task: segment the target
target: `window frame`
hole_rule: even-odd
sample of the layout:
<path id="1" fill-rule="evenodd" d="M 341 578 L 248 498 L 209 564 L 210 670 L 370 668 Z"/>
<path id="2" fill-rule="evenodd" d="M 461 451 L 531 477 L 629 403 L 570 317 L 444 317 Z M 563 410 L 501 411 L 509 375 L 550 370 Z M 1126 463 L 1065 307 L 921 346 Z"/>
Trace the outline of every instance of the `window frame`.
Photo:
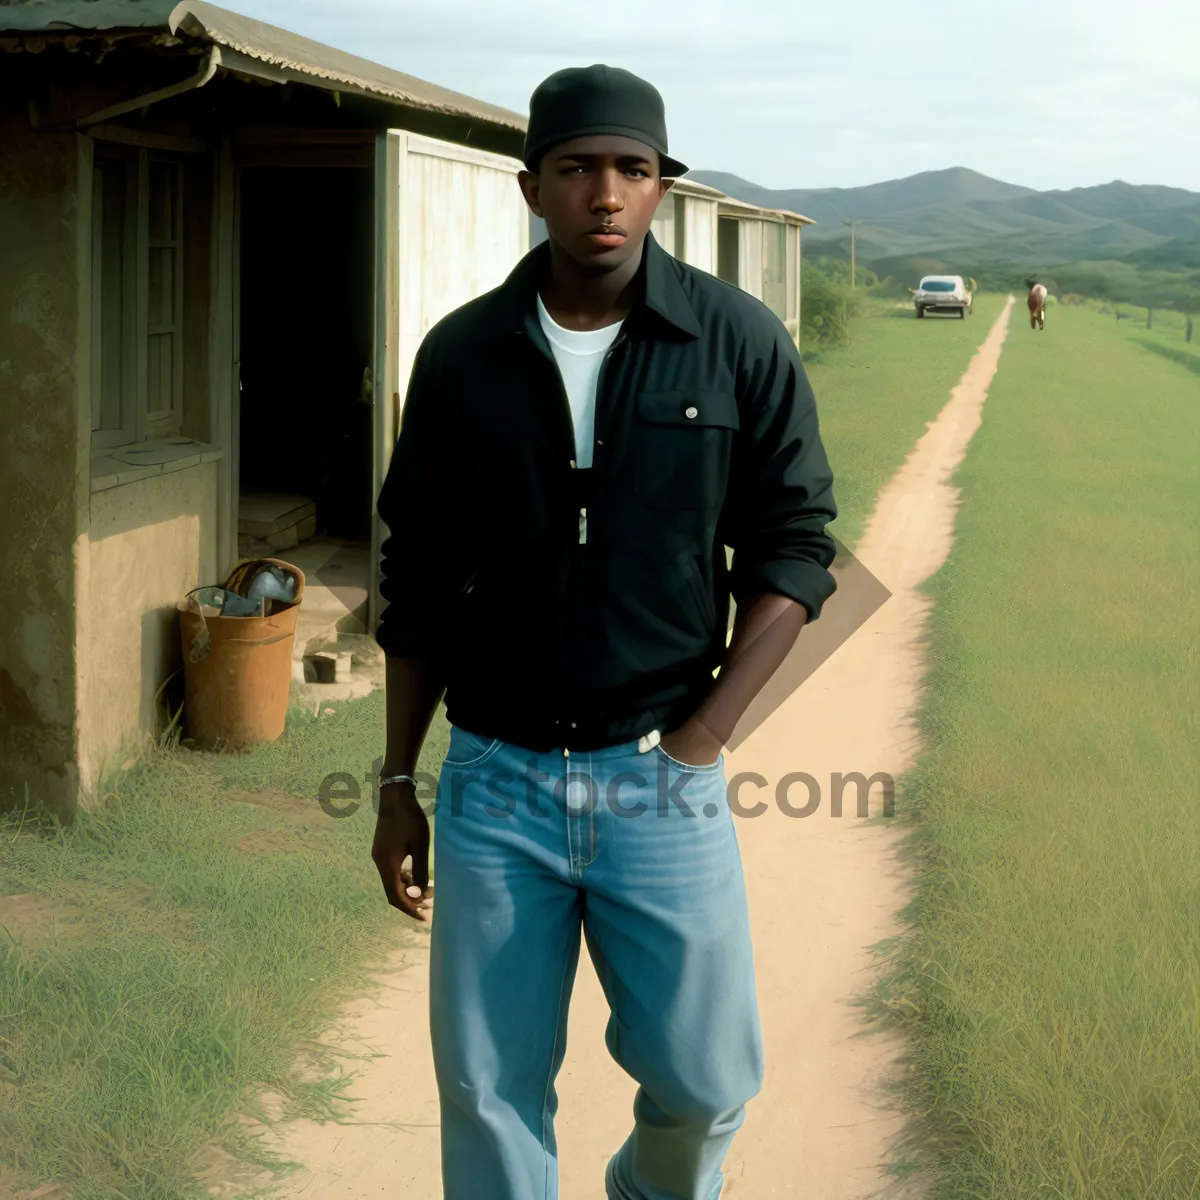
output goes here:
<path id="1" fill-rule="evenodd" d="M 92 338 L 90 372 L 91 445 L 93 454 L 178 434 L 182 424 L 184 313 L 183 243 L 184 225 L 184 156 L 96 138 L 93 149 L 93 183 L 89 282 Z M 122 275 L 120 298 L 120 342 L 121 372 L 119 418 L 106 428 L 97 426 L 102 423 L 104 326 L 107 309 L 102 269 L 104 250 L 104 189 L 100 186 L 106 164 L 121 164 L 125 173 L 124 220 L 121 233 Z M 155 161 L 174 167 L 171 238 L 150 238 L 150 170 Z M 150 326 L 150 254 L 153 249 L 170 249 L 172 266 L 172 319 L 169 324 Z M 172 353 L 170 405 L 150 412 L 149 362 L 151 337 L 170 336 Z"/>
<path id="2" fill-rule="evenodd" d="M 97 146 L 93 161 L 91 276 L 90 280 L 92 345 L 90 362 L 92 448 L 114 448 L 138 440 L 136 417 L 137 367 L 137 255 L 136 251 L 137 197 L 137 152 L 127 147 L 105 143 Z M 102 270 L 104 247 L 104 190 L 101 181 L 106 168 L 120 167 L 124 174 L 124 208 L 120 242 L 121 282 L 119 297 L 120 316 L 119 327 L 120 389 L 116 407 L 118 412 L 116 423 L 105 427 L 103 423 L 103 359 L 101 351 L 106 310 Z"/>
<path id="3" fill-rule="evenodd" d="M 139 330 L 144 338 L 143 367 L 145 374 L 145 386 L 139 407 L 139 417 L 143 426 L 138 440 L 178 433 L 182 419 L 183 357 L 183 308 L 184 300 L 182 238 L 183 226 L 183 162 L 177 157 L 154 151 L 142 150 L 139 177 L 139 200 L 141 207 L 138 230 L 140 254 L 145 286 L 139 293 L 139 303 L 145 306 L 144 320 L 139 316 Z M 149 309 L 150 291 L 150 253 L 160 249 L 172 250 L 172 320 L 169 325 L 151 326 Z M 168 240 L 151 238 L 150 175 L 154 162 L 170 166 L 174 169 L 174 191 L 171 206 L 174 227 Z M 168 407 L 150 411 L 149 349 L 152 337 L 171 337 L 172 358 L 171 369 L 171 402 Z"/>

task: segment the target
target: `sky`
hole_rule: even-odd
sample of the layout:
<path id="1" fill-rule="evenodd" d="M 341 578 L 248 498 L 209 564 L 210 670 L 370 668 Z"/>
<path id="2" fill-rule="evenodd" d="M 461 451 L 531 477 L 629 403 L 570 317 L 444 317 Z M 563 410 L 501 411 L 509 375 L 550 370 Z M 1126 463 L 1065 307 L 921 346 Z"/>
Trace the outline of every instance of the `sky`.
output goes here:
<path id="1" fill-rule="evenodd" d="M 527 114 L 529 94 L 546 75 L 564 66 L 602 62 L 626 68 L 653 82 L 665 98 L 671 152 L 694 169 L 722 170 L 768 188 L 853 187 L 957 165 L 1040 191 L 1108 183 L 1163 184 L 1200 191 L 1200 0 L 1003 0 L 723 0 L 652 0 L 608 6 L 577 0 L 217 0 L 227 7 L 491 103 Z"/>

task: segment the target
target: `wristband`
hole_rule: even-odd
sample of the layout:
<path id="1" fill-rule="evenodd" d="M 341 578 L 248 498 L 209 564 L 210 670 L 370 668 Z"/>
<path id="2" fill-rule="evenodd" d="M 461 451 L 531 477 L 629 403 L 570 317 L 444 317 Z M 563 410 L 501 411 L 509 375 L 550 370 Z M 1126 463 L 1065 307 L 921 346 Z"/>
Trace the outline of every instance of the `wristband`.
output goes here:
<path id="1" fill-rule="evenodd" d="M 417 780 L 412 776 L 404 774 L 396 774 L 394 775 L 380 775 L 377 780 L 377 786 L 381 789 L 392 784 L 403 783 L 411 783 L 415 788 L 417 784 Z"/>

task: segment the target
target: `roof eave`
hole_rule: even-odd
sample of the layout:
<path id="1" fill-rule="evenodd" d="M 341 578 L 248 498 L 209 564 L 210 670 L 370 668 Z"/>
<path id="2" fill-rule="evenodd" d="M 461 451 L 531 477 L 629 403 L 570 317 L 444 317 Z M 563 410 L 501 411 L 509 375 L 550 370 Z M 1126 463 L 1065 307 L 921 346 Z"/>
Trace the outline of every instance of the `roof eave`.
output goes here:
<path id="1" fill-rule="evenodd" d="M 798 225 L 810 225 L 817 224 L 815 220 L 789 210 L 774 209 L 756 205 L 730 197 L 723 197 L 718 205 L 720 215 L 750 219 L 758 218 Z"/>
<path id="2" fill-rule="evenodd" d="M 312 64 L 265 51 L 260 46 L 227 35 L 205 17 L 223 11 L 195 0 L 181 0 L 167 20 L 171 34 L 183 33 L 193 40 L 221 46 L 223 53 L 223 66 L 232 72 L 278 83 L 296 82 L 333 92 L 352 94 L 402 107 L 481 122 L 510 134 L 524 135 L 527 123 L 521 115 L 413 78 L 411 89 L 388 85 L 340 71 L 319 69 Z M 409 77 L 356 56 L 344 55 L 351 63 L 361 62 L 364 68 L 384 70 L 390 75 L 407 81 Z M 436 99 L 421 92 L 425 87 L 438 92 L 444 98 Z"/>
<path id="3" fill-rule="evenodd" d="M 305 71 L 302 67 L 277 65 L 238 50 L 228 48 L 224 43 L 206 39 L 197 39 L 222 48 L 222 69 L 232 74 L 276 84 L 296 83 L 343 95 L 353 95 L 393 106 L 476 120 L 485 120 L 489 124 L 507 131 L 524 134 L 524 127 L 519 118 L 513 122 L 502 122 L 492 118 L 483 118 L 477 112 L 451 104 L 440 104 L 397 90 L 368 87 L 352 80 Z"/>

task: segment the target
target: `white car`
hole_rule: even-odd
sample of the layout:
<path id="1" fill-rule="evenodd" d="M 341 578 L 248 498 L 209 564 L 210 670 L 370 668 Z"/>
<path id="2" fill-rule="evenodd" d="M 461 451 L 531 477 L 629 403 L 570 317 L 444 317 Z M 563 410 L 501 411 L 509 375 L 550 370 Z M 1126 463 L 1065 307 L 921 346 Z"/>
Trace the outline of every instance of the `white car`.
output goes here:
<path id="1" fill-rule="evenodd" d="M 957 311 L 960 319 L 973 312 L 973 297 L 964 279 L 959 276 L 930 275 L 922 278 L 918 287 L 912 295 L 916 316 L 922 319 L 927 311 Z"/>

